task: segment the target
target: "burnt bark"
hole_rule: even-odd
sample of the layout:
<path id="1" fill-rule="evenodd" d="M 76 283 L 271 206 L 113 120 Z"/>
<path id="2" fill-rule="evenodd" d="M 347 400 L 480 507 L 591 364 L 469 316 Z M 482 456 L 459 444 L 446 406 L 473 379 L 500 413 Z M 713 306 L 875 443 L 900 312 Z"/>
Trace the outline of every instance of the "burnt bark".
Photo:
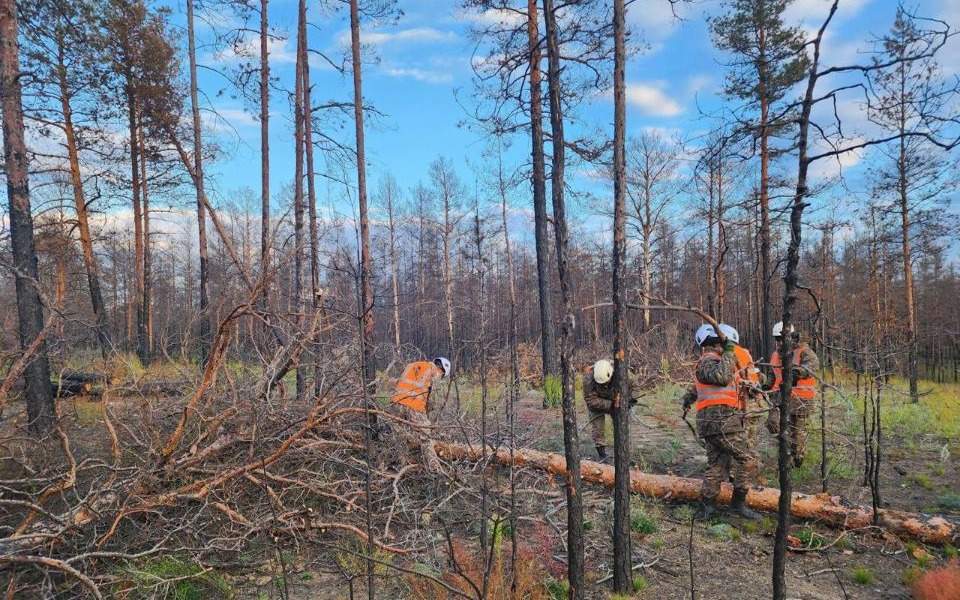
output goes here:
<path id="1" fill-rule="evenodd" d="M 56 70 L 59 89 L 65 139 L 68 157 L 68 161 L 82 255 L 95 322 L 98 344 L 103 360 L 107 359 L 111 345 L 107 321 L 106 311 L 101 288 L 98 265 L 94 251 L 89 221 L 89 213 L 80 170 L 79 151 L 71 104 L 72 94 L 68 83 L 65 54 L 65 42 L 62 35 L 57 35 L 57 57 Z"/>
<path id="2" fill-rule="evenodd" d="M 560 284 L 563 315 L 561 324 L 560 359 L 562 386 L 563 433 L 566 463 L 569 467 L 565 483 L 567 510 L 567 537 L 569 598 L 575 600 L 584 597 L 584 565 L 583 506 L 581 490 L 579 443 L 574 397 L 575 368 L 573 362 L 575 319 L 571 279 L 568 270 L 568 229 L 565 211 L 564 186 L 565 153 L 562 108 L 562 84 L 560 70 L 561 56 L 553 0 L 543 0 L 543 6 L 548 52 L 548 83 L 552 140 L 552 170 L 551 185 L 558 274 Z"/>
<path id="3" fill-rule="evenodd" d="M 540 67 L 541 55 L 537 0 L 528 0 L 528 27 L 529 69 L 532 169 L 531 176 L 534 210 L 534 225 L 541 334 L 541 352 L 543 376 L 555 375 L 559 372 L 556 354 L 556 338 L 551 295 L 549 270 L 550 266 L 549 237 L 547 225 L 546 194 L 546 174 L 544 152 L 543 113 L 541 91 L 541 72 Z"/>
<path id="4" fill-rule="evenodd" d="M 25 143 L 19 62 L 17 8 L 14 0 L 0 0 L 0 109 L 2 116 L 4 157 L 9 207 L 10 233 L 17 302 L 20 351 L 25 352 L 41 336 L 44 329 L 43 310 L 39 288 L 37 259 L 34 242 L 33 225 L 29 190 L 27 149 Z M 50 370 L 45 343 L 41 342 L 23 373 L 29 430 L 38 435 L 51 431 L 55 423 L 54 399 L 50 387 Z"/>
<path id="5" fill-rule="evenodd" d="M 626 115 L 625 110 L 625 11 L 624 0 L 615 0 L 613 21 L 615 50 L 614 59 L 614 134 L 613 157 L 614 195 L 613 268 L 614 340 L 613 348 L 614 368 L 612 411 L 614 434 L 614 513 L 612 532 L 614 556 L 613 575 L 613 587 L 616 592 L 625 593 L 632 591 L 632 555 L 630 529 L 630 456 L 628 375 L 629 362 L 626 352 L 627 341 L 626 320 L 626 262 L 625 207 L 626 185 L 625 144 Z"/>
<path id="6" fill-rule="evenodd" d="M 208 313 L 209 296 L 208 287 L 209 280 L 206 229 L 205 189 L 202 154 L 201 124 L 198 95 L 196 48 L 194 26 L 193 0 L 186 0 L 186 10 L 187 14 L 191 109 L 194 149 L 193 162 L 197 209 L 199 269 L 199 340 L 200 364 L 205 366 L 209 353 L 212 332 L 210 317 Z"/>

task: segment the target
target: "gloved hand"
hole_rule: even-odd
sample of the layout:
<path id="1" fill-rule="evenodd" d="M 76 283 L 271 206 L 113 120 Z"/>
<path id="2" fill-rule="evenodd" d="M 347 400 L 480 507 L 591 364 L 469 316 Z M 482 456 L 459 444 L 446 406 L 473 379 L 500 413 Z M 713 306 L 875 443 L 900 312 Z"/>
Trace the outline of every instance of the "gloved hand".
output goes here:
<path id="1" fill-rule="evenodd" d="M 723 348 L 724 352 L 729 353 L 733 353 L 736 345 L 733 341 L 727 339 L 724 344 Z"/>

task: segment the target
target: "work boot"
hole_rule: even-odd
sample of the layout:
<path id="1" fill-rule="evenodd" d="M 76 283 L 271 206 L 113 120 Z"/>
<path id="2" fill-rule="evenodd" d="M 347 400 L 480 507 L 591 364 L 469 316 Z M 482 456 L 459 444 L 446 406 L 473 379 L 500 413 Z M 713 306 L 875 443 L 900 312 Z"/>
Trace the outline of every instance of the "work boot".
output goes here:
<path id="1" fill-rule="evenodd" d="M 747 489 L 734 489 L 731 504 L 731 508 L 736 514 L 745 519 L 752 520 L 756 520 L 760 518 L 760 515 L 745 505 L 746 503 Z"/>
<path id="2" fill-rule="evenodd" d="M 608 457 L 605 445 L 601 444 L 597 444 L 596 447 L 599 462 L 604 463 L 608 463 Z"/>

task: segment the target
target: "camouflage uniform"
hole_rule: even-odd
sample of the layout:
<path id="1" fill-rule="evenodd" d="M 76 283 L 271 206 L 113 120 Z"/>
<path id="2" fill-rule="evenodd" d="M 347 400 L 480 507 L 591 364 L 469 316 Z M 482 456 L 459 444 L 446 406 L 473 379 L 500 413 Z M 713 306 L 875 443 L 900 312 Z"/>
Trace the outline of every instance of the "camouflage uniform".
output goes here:
<path id="1" fill-rule="evenodd" d="M 790 442 L 791 453 L 797 466 L 801 465 L 805 454 L 807 434 L 806 427 L 807 420 L 814 406 L 816 379 L 816 375 L 820 367 L 819 359 L 815 352 L 804 342 L 795 343 L 795 359 L 792 369 L 794 374 L 794 384 L 789 405 L 791 410 L 791 425 L 788 434 Z M 781 370 L 774 367 L 775 376 L 769 392 L 775 395 L 772 399 L 775 405 L 779 403 L 779 392 L 782 379 Z M 779 429 L 779 409 L 775 407 L 770 410 L 767 422 L 767 429 L 772 433 L 777 433 Z M 807 398 L 798 394 L 796 385 L 805 381 L 808 388 L 812 387 L 813 391 L 806 394 Z M 771 358 L 771 363 L 779 365 L 779 353 L 775 353 Z M 795 360 L 799 356 L 799 361 Z"/>
<path id="2" fill-rule="evenodd" d="M 738 373 L 741 380 L 744 384 L 740 386 L 741 397 L 747 414 L 746 426 L 748 439 L 755 449 L 759 443 L 759 432 L 765 416 L 768 412 L 769 406 L 763 394 L 760 390 L 766 382 L 764 375 L 758 370 L 749 351 L 742 347 L 738 347 L 736 352 Z"/>
<path id="3" fill-rule="evenodd" d="M 747 418 L 744 410 L 727 405 L 713 405 L 697 410 L 697 431 L 707 450 L 708 466 L 703 478 L 702 497 L 705 502 L 713 502 L 719 493 L 721 484 L 732 477 L 734 489 L 745 490 L 755 481 L 758 470 L 758 462 L 748 436 Z M 732 352 L 725 352 L 721 355 L 711 351 L 705 351 L 696 368 L 695 377 L 699 383 L 714 386 L 730 386 L 736 379 L 736 358 Z M 683 397 L 684 409 L 697 402 L 696 387 L 691 387 Z"/>
<path id="4" fill-rule="evenodd" d="M 583 375 L 582 384 L 584 401 L 588 409 L 592 440 L 596 446 L 605 446 L 605 415 L 612 415 L 612 406 L 613 392 L 612 381 L 605 384 L 600 384 L 594 381 L 592 369 Z M 629 378 L 629 397 L 624 400 L 628 402 L 641 394 L 633 378 Z"/>

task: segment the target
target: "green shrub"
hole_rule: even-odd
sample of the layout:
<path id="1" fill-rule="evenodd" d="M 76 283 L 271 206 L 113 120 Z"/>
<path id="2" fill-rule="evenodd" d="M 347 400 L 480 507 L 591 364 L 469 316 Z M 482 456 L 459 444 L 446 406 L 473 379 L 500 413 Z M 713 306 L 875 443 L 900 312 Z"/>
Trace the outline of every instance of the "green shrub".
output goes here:
<path id="1" fill-rule="evenodd" d="M 958 549 L 949 543 L 944 545 L 943 550 L 945 558 L 949 560 L 958 558 Z"/>
<path id="2" fill-rule="evenodd" d="M 128 592 L 128 598 L 140 600 L 154 599 L 171 600 L 202 600 L 234 597 L 233 589 L 220 575 L 212 571 L 206 571 L 203 566 L 191 560 L 173 556 L 166 556 L 137 565 L 124 568 L 123 573 L 125 581 L 134 585 Z"/>
<path id="3" fill-rule="evenodd" d="M 735 541 L 740 539 L 740 532 L 729 524 L 725 523 L 716 523 L 707 528 L 707 530 L 709 535 L 719 540 L 726 541 Z"/>
<path id="4" fill-rule="evenodd" d="M 811 548 L 820 548 L 825 545 L 825 541 L 824 537 L 815 532 L 811 527 L 805 527 L 804 528 L 796 532 L 796 536 L 801 542 L 804 547 Z"/>
<path id="5" fill-rule="evenodd" d="M 853 581 L 860 585 L 867 585 L 872 584 L 875 578 L 873 572 L 868 567 L 862 566 L 858 566 L 853 568 L 851 575 Z"/>
<path id="6" fill-rule="evenodd" d="M 562 381 L 560 377 L 556 375 L 547 375 L 544 379 L 543 385 L 544 397 L 544 404 L 548 407 L 560 407 L 562 400 Z"/>
<path id="7" fill-rule="evenodd" d="M 638 593 L 648 588 L 649 584 L 648 580 L 644 576 L 640 575 L 635 577 L 632 583 L 634 592 Z"/>
<path id="8" fill-rule="evenodd" d="M 942 509 L 954 512 L 960 512 L 960 494 L 949 492 L 942 495 L 938 498 L 938 504 Z"/>
<path id="9" fill-rule="evenodd" d="M 548 596 L 552 600 L 567 600 L 569 593 L 569 584 L 567 580 L 561 580 L 549 579 L 545 584 L 545 586 Z"/>
<path id="10" fill-rule="evenodd" d="M 654 533 L 658 530 L 658 527 L 655 519 L 642 512 L 638 512 L 631 515 L 631 530 L 636 533 L 643 535 L 648 535 Z"/>

